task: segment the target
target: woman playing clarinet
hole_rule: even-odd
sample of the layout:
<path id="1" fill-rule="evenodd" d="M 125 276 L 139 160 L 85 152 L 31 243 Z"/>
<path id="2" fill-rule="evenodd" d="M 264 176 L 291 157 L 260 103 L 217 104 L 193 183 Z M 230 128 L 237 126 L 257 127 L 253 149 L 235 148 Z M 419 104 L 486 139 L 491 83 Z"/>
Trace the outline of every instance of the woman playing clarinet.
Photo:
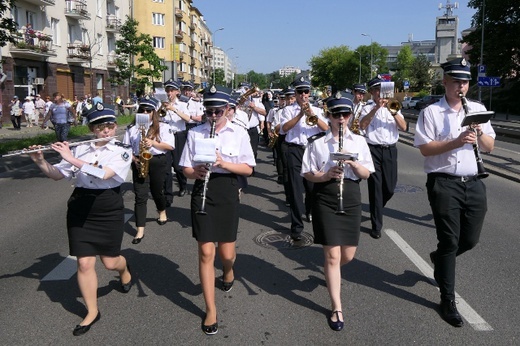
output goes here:
<path id="1" fill-rule="evenodd" d="M 312 220 L 315 243 L 323 245 L 324 253 L 324 270 L 327 287 L 331 302 L 331 313 L 328 317 L 328 323 L 330 328 L 336 331 L 342 330 L 344 323 L 340 293 L 341 289 L 341 274 L 340 267 L 353 259 L 359 242 L 361 217 L 361 196 L 359 184 L 361 179 L 367 179 L 374 168 L 369 148 L 364 138 L 349 131 L 347 124 L 352 113 L 352 101 L 339 93 L 327 100 L 327 116 L 330 127 L 328 131 L 319 135 L 310 140 L 304 154 L 302 166 L 302 174 L 304 178 L 314 183 L 312 213 Z M 345 154 L 341 160 L 331 160 L 331 153 Z"/>
<path id="2" fill-rule="evenodd" d="M 186 177 L 195 180 L 191 201 L 192 234 L 198 243 L 199 272 L 205 304 L 206 313 L 201 326 L 204 333 L 210 335 L 218 333 L 217 313 L 215 299 L 215 276 L 214 259 L 217 251 L 223 265 L 222 289 L 226 292 L 232 289 L 235 277 L 233 267 L 236 255 L 235 245 L 238 227 L 239 189 L 237 176 L 249 176 L 256 165 L 248 134 L 244 129 L 228 120 L 226 116 L 230 96 L 227 92 L 212 86 L 204 95 L 203 100 L 207 122 L 188 131 L 188 138 L 180 162 Z M 217 249 L 215 243 L 219 244 Z"/>
<path id="3" fill-rule="evenodd" d="M 95 268 L 96 258 L 98 254 L 106 269 L 117 271 L 120 276 L 121 290 L 124 294 L 130 291 L 132 277 L 126 259 L 120 253 L 124 227 L 124 206 L 119 186 L 125 182 L 130 169 L 131 159 L 131 148 L 110 138 L 115 136 L 117 127 L 114 109 L 105 108 L 100 102 L 88 112 L 89 127 L 98 139 L 107 138 L 107 140 L 82 144 L 71 149 L 68 142 L 55 142 L 51 147 L 61 155 L 62 161 L 54 166 L 45 160 L 41 151 L 30 153 L 31 158 L 46 176 L 55 180 L 75 178 L 75 188 L 68 202 L 67 217 L 67 227 L 70 255 L 77 257 L 77 281 L 87 309 L 86 317 L 73 329 L 73 335 L 78 336 L 85 334 L 101 317 L 97 303 L 98 280 Z M 37 149 L 39 146 L 33 146 L 29 149 Z"/>

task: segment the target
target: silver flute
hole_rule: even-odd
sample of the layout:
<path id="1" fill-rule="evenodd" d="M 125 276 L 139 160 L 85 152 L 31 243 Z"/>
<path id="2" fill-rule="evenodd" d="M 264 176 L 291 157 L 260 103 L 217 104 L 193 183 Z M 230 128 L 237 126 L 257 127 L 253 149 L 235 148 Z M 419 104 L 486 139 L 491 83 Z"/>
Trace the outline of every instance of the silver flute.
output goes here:
<path id="1" fill-rule="evenodd" d="M 205 176 L 202 194 L 202 202 L 200 210 L 196 211 L 196 213 L 201 215 L 205 215 L 208 213 L 205 211 L 206 203 L 206 198 L 209 180 L 211 172 L 211 164 L 207 164 L 208 170 Z M 214 138 L 215 136 L 216 121 L 211 121 L 211 127 L 210 134 L 209 138 Z"/>
<path id="2" fill-rule="evenodd" d="M 11 151 L 4 155 L 2 155 L 2 158 L 7 157 L 20 155 L 32 153 L 40 151 L 50 150 L 52 149 L 51 145 L 47 145 L 45 146 L 40 146 L 39 148 L 33 149 L 23 149 L 19 150 Z M 117 137 L 107 137 L 105 138 L 98 138 L 84 141 L 69 143 L 69 147 L 72 147 L 77 146 L 82 144 L 98 142 L 103 141 L 109 141 Z"/>

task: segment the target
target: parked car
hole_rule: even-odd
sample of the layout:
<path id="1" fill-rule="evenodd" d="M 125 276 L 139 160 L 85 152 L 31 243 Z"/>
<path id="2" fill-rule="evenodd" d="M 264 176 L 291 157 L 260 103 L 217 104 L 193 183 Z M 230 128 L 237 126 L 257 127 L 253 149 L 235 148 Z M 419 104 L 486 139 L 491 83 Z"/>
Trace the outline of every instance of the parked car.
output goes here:
<path id="1" fill-rule="evenodd" d="M 438 101 L 442 98 L 442 95 L 427 95 L 429 96 L 424 96 L 422 99 L 416 102 L 415 109 L 421 110 L 434 103 Z"/>
<path id="2" fill-rule="evenodd" d="M 410 109 L 415 108 L 416 104 L 422 97 L 416 96 L 412 97 L 405 97 L 403 100 L 402 105 L 403 109 Z"/>

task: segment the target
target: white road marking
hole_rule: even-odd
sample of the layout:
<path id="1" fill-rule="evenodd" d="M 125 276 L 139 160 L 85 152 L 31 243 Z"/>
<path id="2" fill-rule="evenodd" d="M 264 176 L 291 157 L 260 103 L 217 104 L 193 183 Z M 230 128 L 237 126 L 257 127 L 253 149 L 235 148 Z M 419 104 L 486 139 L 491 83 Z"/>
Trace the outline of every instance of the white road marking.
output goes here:
<path id="1" fill-rule="evenodd" d="M 409 246 L 397 232 L 391 229 L 385 229 L 384 231 L 413 263 L 436 287 L 437 283 L 433 277 L 433 268 L 424 260 L 417 253 L 413 248 Z M 472 327 L 475 331 L 491 331 L 494 329 L 456 292 L 455 293 L 457 304 L 457 308 L 459 312 Z"/>
<path id="2" fill-rule="evenodd" d="M 63 261 L 44 277 L 41 281 L 55 281 L 68 280 L 76 273 L 77 269 L 77 262 L 76 257 L 72 256 L 67 256 Z"/>
<path id="3" fill-rule="evenodd" d="M 55 281 L 68 280 L 76 273 L 77 269 L 77 260 L 75 256 L 68 256 L 40 281 Z M 124 223 L 126 224 L 133 215 L 133 213 L 128 213 L 124 215 Z"/>

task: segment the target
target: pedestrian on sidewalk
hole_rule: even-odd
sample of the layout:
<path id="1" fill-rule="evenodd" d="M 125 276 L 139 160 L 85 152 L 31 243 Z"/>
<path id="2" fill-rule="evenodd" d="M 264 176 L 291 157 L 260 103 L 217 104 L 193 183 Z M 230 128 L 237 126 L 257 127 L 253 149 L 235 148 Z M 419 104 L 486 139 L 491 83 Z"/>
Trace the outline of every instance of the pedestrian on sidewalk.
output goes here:
<path id="1" fill-rule="evenodd" d="M 32 128 L 35 115 L 35 106 L 30 96 L 25 97 L 25 101 L 22 105 L 22 109 L 26 123 L 26 127 Z"/>
<path id="2" fill-rule="evenodd" d="M 9 105 L 11 118 L 12 123 L 15 130 L 21 130 L 21 113 L 22 111 L 20 107 L 20 102 L 18 98 L 19 97 L 15 95 L 11 101 Z"/>
<path id="3" fill-rule="evenodd" d="M 44 128 L 44 124 L 49 120 L 53 123 L 56 135 L 58 141 L 62 142 L 67 141 L 69 130 L 70 132 L 70 125 L 69 119 L 71 111 L 71 105 L 65 101 L 63 95 L 58 92 L 53 93 L 54 103 L 50 107 L 48 112 L 42 124 L 42 128 Z"/>
<path id="4" fill-rule="evenodd" d="M 99 311 L 97 299 L 98 281 L 95 266 L 98 255 L 106 269 L 118 272 L 120 277 L 120 288 L 123 293 L 129 293 L 132 283 L 132 276 L 126 259 L 121 254 L 121 246 L 124 230 L 124 205 L 119 186 L 125 182 L 131 163 L 131 149 L 113 139 L 109 139 L 92 143 L 84 143 L 71 149 L 68 142 L 56 142 L 50 146 L 61 155 L 62 161 L 54 166 L 45 160 L 41 150 L 30 154 L 31 158 L 46 176 L 54 180 L 69 179 L 75 178 L 75 188 L 68 202 L 67 209 L 67 228 L 70 256 L 77 256 L 77 278 L 79 287 L 87 309 L 87 313 L 83 320 L 73 329 L 73 335 L 79 336 L 88 332 L 94 323 L 100 319 L 101 315 Z M 97 108 L 89 113 L 89 128 L 98 139 L 114 137 L 117 129 L 115 112 L 99 103 Z M 37 149 L 39 146 L 31 146 L 30 149 Z"/>

